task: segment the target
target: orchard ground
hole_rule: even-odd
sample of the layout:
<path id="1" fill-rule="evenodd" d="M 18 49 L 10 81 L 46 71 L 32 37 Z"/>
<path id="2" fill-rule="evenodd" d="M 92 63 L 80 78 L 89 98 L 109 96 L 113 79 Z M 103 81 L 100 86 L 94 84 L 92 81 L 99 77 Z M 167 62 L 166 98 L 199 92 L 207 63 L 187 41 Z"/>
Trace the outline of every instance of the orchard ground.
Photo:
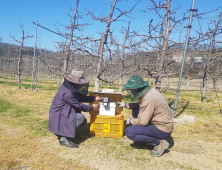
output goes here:
<path id="1" fill-rule="evenodd" d="M 174 139 L 174 146 L 165 152 L 163 156 L 157 158 L 150 156 L 149 152 L 151 147 L 136 145 L 124 135 L 121 139 L 90 136 L 89 131 L 90 124 L 88 124 L 77 132 L 76 141 L 81 146 L 77 149 L 67 148 L 59 145 L 58 141 L 54 135 L 48 131 L 48 114 L 51 103 L 57 91 L 58 90 L 40 90 L 38 92 L 23 88 L 18 91 L 16 86 L 5 86 L 5 84 L 0 84 L 0 156 L 0 169 L 102 169 L 116 170 L 121 169 L 143 170 L 146 169 L 201 169 L 221 169 L 222 165 L 222 142 L 222 117 L 219 111 L 220 109 L 219 104 L 214 100 L 222 99 L 222 95 L 208 90 L 208 101 L 204 103 L 200 101 L 201 97 L 201 92 L 196 91 L 180 92 L 177 113 L 178 118 L 182 117 L 185 115 L 195 116 L 196 120 L 195 123 L 176 124 L 172 136 Z M 173 91 L 167 90 L 163 94 L 169 105 L 173 107 L 175 96 Z M 125 120 L 130 117 L 130 111 L 123 109 L 123 115 Z M 90 121 L 90 114 L 84 113 L 89 123 Z"/>

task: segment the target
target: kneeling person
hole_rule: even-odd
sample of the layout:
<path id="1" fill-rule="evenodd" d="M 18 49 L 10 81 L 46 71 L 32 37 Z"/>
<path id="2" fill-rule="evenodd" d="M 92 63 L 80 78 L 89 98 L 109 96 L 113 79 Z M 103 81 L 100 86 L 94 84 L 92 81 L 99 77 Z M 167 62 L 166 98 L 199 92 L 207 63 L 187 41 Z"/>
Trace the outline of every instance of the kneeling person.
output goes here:
<path id="1" fill-rule="evenodd" d="M 60 87 L 52 102 L 50 109 L 49 116 L 49 130 L 57 136 L 59 140 L 59 144 L 67 147 L 76 148 L 79 146 L 71 141 L 75 136 L 76 131 L 79 127 L 83 127 L 87 122 L 86 118 L 80 111 L 88 112 L 92 110 L 95 110 L 99 108 L 99 104 L 87 105 L 81 102 L 87 102 L 100 101 L 104 98 L 99 96 L 95 98 L 92 96 L 87 96 L 89 84 L 88 80 L 83 77 L 83 71 L 73 70 L 72 74 L 64 74 L 64 82 Z"/>
<path id="2" fill-rule="evenodd" d="M 149 153 L 153 156 L 161 156 L 165 150 L 169 148 L 170 144 L 168 143 L 167 139 L 171 138 L 171 134 L 173 131 L 174 126 L 174 122 L 172 113 L 168 104 L 162 95 L 155 89 L 150 87 L 148 82 L 143 80 L 141 76 L 134 76 L 129 78 L 128 82 L 124 86 L 124 87 L 132 98 L 132 102 L 139 99 L 140 103 L 130 103 L 125 105 L 127 109 L 132 109 L 132 114 L 133 118 L 127 120 L 127 124 L 135 125 L 129 127 L 125 129 L 125 133 L 128 138 L 136 142 L 142 143 L 148 145 L 155 145 L 154 149 Z"/>

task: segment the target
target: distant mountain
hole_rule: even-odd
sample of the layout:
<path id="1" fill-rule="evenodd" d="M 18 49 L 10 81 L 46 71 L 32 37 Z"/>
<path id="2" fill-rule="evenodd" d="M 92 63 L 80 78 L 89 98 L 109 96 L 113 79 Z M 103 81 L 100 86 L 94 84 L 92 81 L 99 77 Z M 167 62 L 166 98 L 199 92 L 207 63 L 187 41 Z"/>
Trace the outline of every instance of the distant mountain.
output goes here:
<path id="1" fill-rule="evenodd" d="M 8 53 L 15 55 L 19 53 L 20 47 L 20 46 L 15 44 L 11 44 L 0 42 L 0 57 L 7 57 L 8 55 Z M 24 55 L 33 56 L 34 54 L 34 47 L 30 47 L 24 46 Z M 44 53 L 56 53 L 54 52 L 49 50 L 41 49 L 42 50 L 40 51 L 44 51 Z M 36 50 L 39 51 L 41 50 L 39 49 Z"/>

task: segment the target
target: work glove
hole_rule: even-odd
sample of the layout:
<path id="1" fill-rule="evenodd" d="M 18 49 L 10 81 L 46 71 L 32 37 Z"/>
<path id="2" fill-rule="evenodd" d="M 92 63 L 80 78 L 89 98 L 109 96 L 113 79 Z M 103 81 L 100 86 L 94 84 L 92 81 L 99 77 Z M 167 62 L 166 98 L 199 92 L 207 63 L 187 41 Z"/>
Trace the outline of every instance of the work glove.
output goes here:
<path id="1" fill-rule="evenodd" d="M 119 107 L 126 107 L 126 103 L 118 102 L 116 102 L 118 108 Z"/>
<path id="2" fill-rule="evenodd" d="M 131 118 L 129 118 L 128 120 L 127 118 L 126 125 L 126 126 L 130 126 L 132 124 L 130 122 Z"/>

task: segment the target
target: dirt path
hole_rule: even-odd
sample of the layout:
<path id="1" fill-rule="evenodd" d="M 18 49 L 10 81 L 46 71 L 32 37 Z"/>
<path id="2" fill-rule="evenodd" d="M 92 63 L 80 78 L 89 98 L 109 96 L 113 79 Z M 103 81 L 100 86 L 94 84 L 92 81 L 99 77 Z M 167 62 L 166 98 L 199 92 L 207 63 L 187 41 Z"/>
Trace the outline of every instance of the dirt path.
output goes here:
<path id="1" fill-rule="evenodd" d="M 112 149 L 109 144 L 105 145 L 101 145 L 93 138 L 89 138 L 85 136 L 80 137 L 85 139 L 81 144 L 79 149 L 74 149 L 63 147 L 58 145 L 58 142 L 55 137 L 33 138 L 30 132 L 20 127 L 11 127 L 6 124 L 0 124 L 0 169 L 46 169 L 74 169 L 78 170 L 87 169 L 113 170 L 124 169 L 138 170 L 153 169 L 195 169 L 206 170 L 210 169 L 215 170 L 222 170 L 222 143 L 204 143 L 200 141 L 195 142 L 179 141 L 175 141 L 175 146 L 162 156 L 163 157 L 157 158 L 151 157 L 147 148 L 130 149 L 123 153 L 119 153 L 118 149 Z M 132 142 L 125 137 L 118 140 L 130 146 Z M 110 150 L 105 147 L 110 147 Z M 118 158 L 115 156 L 119 154 Z M 99 139 L 103 141 L 103 138 Z"/>

